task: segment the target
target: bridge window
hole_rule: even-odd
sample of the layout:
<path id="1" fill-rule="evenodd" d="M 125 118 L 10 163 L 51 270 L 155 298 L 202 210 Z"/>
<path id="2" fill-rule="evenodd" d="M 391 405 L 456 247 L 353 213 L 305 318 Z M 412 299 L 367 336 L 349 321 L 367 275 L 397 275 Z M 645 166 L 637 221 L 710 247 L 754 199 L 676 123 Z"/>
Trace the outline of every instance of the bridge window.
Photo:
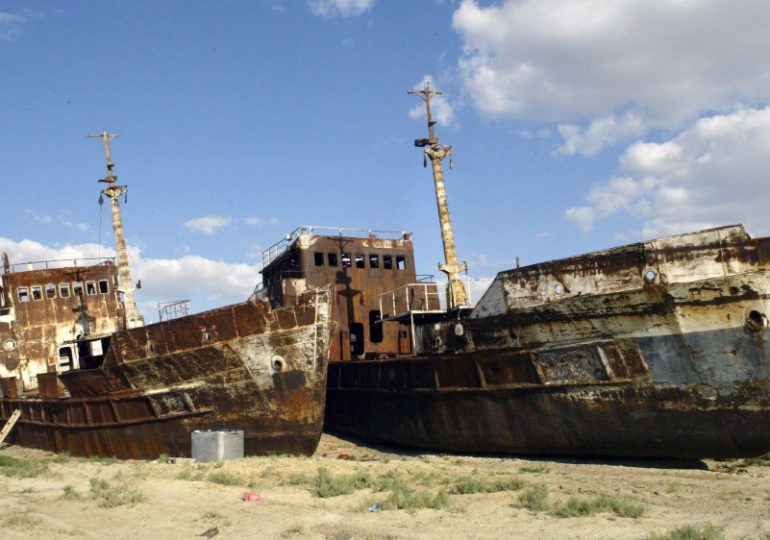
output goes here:
<path id="1" fill-rule="evenodd" d="M 18 297 L 20 302 L 24 303 L 30 301 L 29 293 L 29 289 L 26 287 L 19 287 L 17 291 Z"/>
<path id="2" fill-rule="evenodd" d="M 349 253 L 345 253 L 343 252 L 341 256 L 342 266 L 343 267 L 351 267 L 351 256 Z"/>
<path id="3" fill-rule="evenodd" d="M 74 295 L 81 296 L 83 295 L 83 283 L 80 281 L 74 281 L 76 282 L 72 282 L 72 290 Z"/>
<path id="4" fill-rule="evenodd" d="M 356 254 L 355 256 L 355 260 L 356 268 L 364 268 L 365 264 L 364 255 L 360 254 Z"/>
<path id="5" fill-rule="evenodd" d="M 324 266 L 324 254 L 321 252 L 314 252 L 314 260 L 315 266 L 320 267 Z"/>
<path id="6" fill-rule="evenodd" d="M 70 370 L 73 366 L 73 353 L 71 347 L 61 347 L 59 350 L 59 365 L 60 371 L 66 371 Z"/>
<path id="7" fill-rule="evenodd" d="M 55 284 L 51 283 L 49 283 L 45 285 L 45 294 L 47 299 L 54 299 L 56 296 L 56 288 Z"/>
<path id="8" fill-rule="evenodd" d="M 338 265 L 338 257 L 336 253 L 328 253 L 328 265 L 331 267 L 337 267 Z"/>
<path id="9" fill-rule="evenodd" d="M 31 287 L 32 299 L 36 301 L 42 300 L 43 297 L 42 286 L 38 285 L 34 285 Z"/>
<path id="10" fill-rule="evenodd" d="M 383 340 L 383 327 L 381 322 L 381 314 L 379 310 L 373 310 L 369 312 L 369 329 L 370 341 L 373 343 L 381 343 Z"/>
<path id="11" fill-rule="evenodd" d="M 383 268 L 389 270 L 393 269 L 393 263 L 392 256 L 390 255 L 384 255 L 383 258 Z"/>
<path id="12" fill-rule="evenodd" d="M 379 255 L 375 254 L 370 254 L 369 257 L 369 262 L 370 268 L 374 269 L 379 268 Z"/>
<path id="13" fill-rule="evenodd" d="M 349 328 L 350 334 L 351 356 L 356 357 L 364 354 L 365 347 L 364 346 L 364 328 L 362 323 L 355 322 L 350 324 Z"/>
<path id="14" fill-rule="evenodd" d="M 104 279 L 102 279 L 98 281 L 99 292 L 102 294 L 106 294 L 110 291 L 109 290 L 108 280 Z"/>
<path id="15" fill-rule="evenodd" d="M 69 283 L 60 283 L 59 286 L 59 296 L 62 298 L 66 298 L 70 296 L 70 290 Z"/>
<path id="16" fill-rule="evenodd" d="M 405 256 L 396 256 L 396 265 L 398 270 L 404 270 L 406 269 Z"/>
<path id="17" fill-rule="evenodd" d="M 89 295 L 95 295 L 96 293 L 96 282 L 94 281 L 87 281 L 86 284 L 86 294 Z"/>

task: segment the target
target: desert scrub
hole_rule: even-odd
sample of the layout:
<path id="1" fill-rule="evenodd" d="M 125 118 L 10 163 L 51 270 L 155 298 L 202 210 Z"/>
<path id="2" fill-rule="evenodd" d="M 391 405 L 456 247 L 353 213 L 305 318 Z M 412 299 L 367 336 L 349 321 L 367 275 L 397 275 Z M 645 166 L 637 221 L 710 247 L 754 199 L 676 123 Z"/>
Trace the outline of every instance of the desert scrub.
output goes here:
<path id="1" fill-rule="evenodd" d="M 124 483 L 112 484 L 105 480 L 97 478 L 90 478 L 90 490 L 93 498 L 99 500 L 99 506 L 107 508 L 112 508 L 123 505 L 134 505 L 145 501 L 146 499 L 142 493 Z"/>
<path id="2" fill-rule="evenodd" d="M 770 466 L 770 452 L 765 454 L 757 457 L 744 459 L 743 462 L 746 466 L 751 465 Z"/>
<path id="3" fill-rule="evenodd" d="M 373 483 L 371 478 L 367 473 L 359 471 L 351 475 L 340 475 L 334 476 L 330 474 L 326 468 L 322 467 L 318 469 L 316 480 L 315 491 L 317 496 L 323 498 L 345 495 L 361 489 L 372 487 Z"/>
<path id="4" fill-rule="evenodd" d="M 485 480 L 469 477 L 462 477 L 449 490 L 450 493 L 457 494 L 490 493 L 504 491 L 516 491 L 522 489 L 525 485 L 524 481 L 517 478 L 501 479 Z"/>
<path id="5" fill-rule="evenodd" d="M 638 518 L 644 514 L 644 507 L 624 500 L 614 496 L 604 495 L 588 499 L 581 499 L 572 497 L 563 505 L 556 508 L 552 511 L 553 515 L 560 517 L 578 517 L 591 516 L 598 513 L 605 512 L 610 512 L 620 517 Z"/>
<path id="6" fill-rule="evenodd" d="M 446 492 L 442 490 L 435 494 L 428 490 L 412 490 L 405 486 L 396 486 L 384 500 L 380 501 L 370 501 L 367 507 L 376 502 L 384 510 L 409 509 L 425 509 L 423 508 L 438 509 L 445 508 L 449 502 L 449 496 Z"/>
<path id="7" fill-rule="evenodd" d="M 723 528 L 715 526 L 711 524 L 703 525 L 686 525 L 672 530 L 664 534 L 654 534 L 648 537 L 648 540 L 724 540 L 724 535 Z"/>
<path id="8" fill-rule="evenodd" d="M 63 487 L 62 492 L 62 498 L 67 499 L 73 500 L 80 499 L 80 494 L 73 486 L 68 484 Z"/>
<path id="9" fill-rule="evenodd" d="M 0 456 L 0 473 L 6 476 L 13 477 L 18 477 L 29 478 L 36 477 L 44 473 L 48 472 L 49 462 L 44 460 L 24 459 L 15 458 L 10 456 Z"/>
<path id="10" fill-rule="evenodd" d="M 548 467 L 544 466 L 523 466 L 519 468 L 519 472 L 522 473 L 543 474 L 548 472 Z"/>
<path id="11" fill-rule="evenodd" d="M 241 478 L 233 474 L 223 471 L 217 470 L 210 472 L 207 478 L 207 481 L 218 484 L 228 486 L 236 486 L 241 485 Z"/>
<path id="12" fill-rule="evenodd" d="M 548 494 L 547 487 L 543 484 L 538 484 L 528 487 L 519 497 L 519 501 L 520 505 L 535 512 L 540 512 L 548 509 Z"/>
<path id="13" fill-rule="evenodd" d="M 286 483 L 293 486 L 309 486 L 313 485 L 314 481 L 313 477 L 303 473 L 295 473 L 290 475 Z"/>

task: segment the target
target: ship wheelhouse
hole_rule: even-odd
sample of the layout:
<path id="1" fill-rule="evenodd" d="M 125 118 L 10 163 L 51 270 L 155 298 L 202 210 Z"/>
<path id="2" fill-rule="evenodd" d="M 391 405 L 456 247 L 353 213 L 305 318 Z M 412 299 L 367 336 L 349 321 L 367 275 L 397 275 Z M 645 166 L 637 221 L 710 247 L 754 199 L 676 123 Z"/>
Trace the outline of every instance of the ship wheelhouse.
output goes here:
<path id="1" fill-rule="evenodd" d="M 418 280 L 415 269 L 411 234 L 404 232 L 363 230 L 304 226 L 297 229 L 263 252 L 262 285 L 255 294 L 267 297 L 274 307 L 291 305 L 298 294 L 307 289 L 331 284 L 335 292 L 334 318 L 339 325 L 333 339 L 330 359 L 337 360 L 367 359 L 397 356 L 413 353 L 412 329 L 408 318 L 398 317 L 399 306 L 390 298 L 395 291 L 403 291 L 406 295 Z M 435 296 L 435 284 L 426 284 L 425 288 Z M 412 296 L 420 297 L 412 290 Z"/>

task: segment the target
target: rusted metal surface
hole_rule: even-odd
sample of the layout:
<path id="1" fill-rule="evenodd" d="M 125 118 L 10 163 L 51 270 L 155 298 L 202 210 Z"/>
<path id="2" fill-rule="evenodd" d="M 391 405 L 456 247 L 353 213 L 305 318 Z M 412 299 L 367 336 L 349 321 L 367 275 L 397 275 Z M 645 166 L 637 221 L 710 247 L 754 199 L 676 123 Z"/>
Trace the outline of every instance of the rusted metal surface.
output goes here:
<path id="1" fill-rule="evenodd" d="M 120 135 L 108 133 L 105 129 L 102 133 L 88 137 L 101 139 L 104 146 L 107 170 L 107 176 L 99 181 L 108 184 L 101 192 L 99 203 L 103 201 L 102 195 L 107 197 L 110 202 L 111 212 L 118 264 L 119 281 L 120 291 L 123 295 L 123 304 L 125 312 L 125 321 L 127 329 L 144 325 L 144 320 L 136 305 L 134 298 L 135 286 L 131 276 L 123 229 L 123 222 L 119 200 L 122 195 L 126 199 L 128 187 L 116 185 L 117 179 L 113 172 L 114 165 L 111 158 L 110 144 L 111 140 Z"/>
<path id="2" fill-rule="evenodd" d="M 265 294 L 274 305 L 292 305 L 296 294 L 308 288 L 331 285 L 334 292 L 334 311 L 337 327 L 331 345 L 331 358 L 342 359 L 388 356 L 411 353 L 411 344 L 405 327 L 397 322 L 378 322 L 391 314 L 386 306 L 380 311 L 379 295 L 416 281 L 411 234 L 402 233 L 391 238 L 377 236 L 374 232 L 362 237 L 343 235 L 326 236 L 314 234 L 311 227 L 303 227 L 298 234 L 289 235 L 292 240 L 277 254 L 272 250 L 266 251 L 265 260 L 269 262 L 262 271 Z"/>
<path id="3" fill-rule="evenodd" d="M 15 408 L 23 411 L 14 435 L 18 444 L 82 456 L 96 455 L 140 459 L 154 458 L 161 454 L 190 456 L 192 430 L 222 427 L 244 430 L 246 454 L 289 453 L 312 454 L 322 430 L 328 353 L 332 326 L 330 291 L 322 289 L 308 291 L 298 296 L 294 305 L 274 311 L 266 300 L 257 300 L 142 327 L 114 332 L 99 369 L 69 371 L 58 376 L 70 396 L 58 399 L 28 396 L 0 399 L 0 416 L 7 419 Z"/>
<path id="4" fill-rule="evenodd" d="M 697 232 L 502 272 L 472 311 L 459 318 L 417 325 L 417 353 L 414 357 L 353 362 L 331 361 L 325 428 L 367 439 L 440 450 L 534 454 L 685 457 L 743 457 L 770 452 L 770 337 L 768 327 L 770 279 L 770 239 L 753 239 L 739 226 Z"/>
<path id="5" fill-rule="evenodd" d="M 452 146 L 439 144 L 439 140 L 435 133 L 435 127 L 436 121 L 433 120 L 431 108 L 431 96 L 436 95 L 442 95 L 441 91 L 431 89 L 427 82 L 423 89 L 409 91 L 409 93 L 420 96 L 425 103 L 429 135 L 428 139 L 417 139 L 414 146 L 425 147 L 424 154 L 431 162 L 445 262 L 438 265 L 441 271 L 446 273 L 449 282 L 447 304 L 452 307 L 468 306 L 468 297 L 460 273 L 467 270 L 467 263 L 458 263 L 456 253 L 454 237 L 449 210 L 442 166 L 442 161 L 449 156 L 451 169 Z"/>
<path id="6" fill-rule="evenodd" d="M 122 307 L 118 298 L 116 269 L 111 260 L 105 259 L 98 262 L 86 261 L 87 266 L 75 265 L 78 261 L 44 261 L 11 267 L 2 276 L 0 286 L 5 302 L 0 308 L 0 377 L 19 377 L 25 390 L 30 391 L 37 389 L 37 374 L 59 370 L 59 348 L 67 344 L 73 345 L 78 337 L 108 335 L 118 330 L 122 322 Z"/>

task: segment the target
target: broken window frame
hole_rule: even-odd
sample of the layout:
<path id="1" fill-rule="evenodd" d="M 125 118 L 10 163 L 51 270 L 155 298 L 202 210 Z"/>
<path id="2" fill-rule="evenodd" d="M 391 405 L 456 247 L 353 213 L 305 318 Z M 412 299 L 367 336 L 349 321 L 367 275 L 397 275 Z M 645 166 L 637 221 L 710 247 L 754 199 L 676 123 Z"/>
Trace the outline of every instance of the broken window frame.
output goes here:
<path id="1" fill-rule="evenodd" d="M 54 283 L 47 283 L 45 286 L 45 295 L 46 299 L 55 299 L 57 295 L 57 291 L 56 286 Z"/>
<path id="2" fill-rule="evenodd" d="M 58 289 L 59 297 L 62 298 L 67 298 L 71 296 L 70 291 L 70 284 L 67 282 L 63 282 L 58 284 Z"/>
<path id="3" fill-rule="evenodd" d="M 31 301 L 31 297 L 29 292 L 29 288 L 25 286 L 17 287 L 17 297 L 21 303 L 26 303 Z"/>
<path id="4" fill-rule="evenodd" d="M 337 253 L 328 253 L 328 257 L 327 258 L 329 267 L 337 267 L 338 265 L 338 258 Z"/>
<path id="5" fill-rule="evenodd" d="M 109 292 L 109 281 L 106 279 L 102 279 L 98 280 L 98 292 L 101 294 L 108 294 Z"/>
<path id="6" fill-rule="evenodd" d="M 355 253 L 355 267 L 361 269 L 365 268 L 365 258 L 364 254 L 357 253 L 356 255 Z"/>
<path id="7" fill-rule="evenodd" d="M 396 268 L 401 271 L 406 270 L 406 256 L 404 255 L 397 255 L 396 258 Z"/>
<path id="8" fill-rule="evenodd" d="M 72 284 L 72 290 L 73 296 L 83 296 L 84 294 L 84 289 L 83 282 L 81 281 L 73 281 Z"/>
<path id="9" fill-rule="evenodd" d="M 324 265 L 324 253 L 322 252 L 315 251 L 314 254 L 314 263 L 316 267 L 323 267 Z"/>
<path id="10" fill-rule="evenodd" d="M 368 259 L 369 257 L 369 267 L 372 269 L 377 269 L 381 266 L 379 260 L 380 258 L 378 254 L 372 254 L 370 253 Z"/>
<path id="11" fill-rule="evenodd" d="M 352 265 L 352 259 L 350 253 L 342 252 L 341 257 L 341 266 L 344 268 L 350 268 Z"/>
<path id="12" fill-rule="evenodd" d="M 93 280 L 89 280 L 85 282 L 85 289 L 86 295 L 90 296 L 97 295 L 96 281 Z"/>
<path id="13" fill-rule="evenodd" d="M 393 268 L 393 260 L 392 255 L 383 255 L 382 260 L 383 265 L 383 269 L 390 270 L 394 269 Z"/>
<path id="14" fill-rule="evenodd" d="M 41 285 L 32 285 L 30 288 L 30 295 L 32 300 L 35 301 L 39 301 L 43 299 L 43 289 Z"/>

